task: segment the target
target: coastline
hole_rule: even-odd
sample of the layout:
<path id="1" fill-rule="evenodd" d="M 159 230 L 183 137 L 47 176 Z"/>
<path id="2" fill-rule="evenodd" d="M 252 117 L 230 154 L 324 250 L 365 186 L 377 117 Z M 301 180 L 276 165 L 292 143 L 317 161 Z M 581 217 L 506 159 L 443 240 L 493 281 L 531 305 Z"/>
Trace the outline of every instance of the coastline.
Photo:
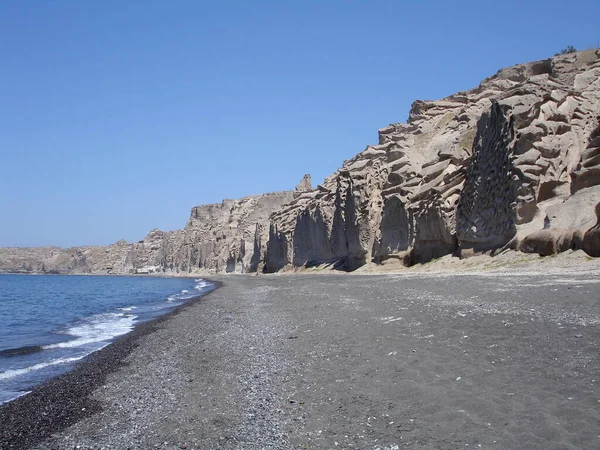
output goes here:
<path id="1" fill-rule="evenodd" d="M 514 449 L 595 448 L 600 445 L 597 370 L 600 365 L 597 343 L 600 338 L 600 281 L 595 274 L 577 273 L 540 276 L 515 271 L 510 277 L 505 274 L 440 276 L 364 275 L 349 276 L 345 274 L 260 277 L 246 276 L 218 277 L 224 284 L 203 301 L 194 302 L 183 314 L 172 315 L 135 342 L 125 359 L 87 396 L 93 411 L 78 412 L 71 425 L 48 436 L 33 449 L 113 448 L 220 449 L 369 448 L 389 449 L 405 447 L 449 449 L 471 447 Z"/>
<path id="2" fill-rule="evenodd" d="M 466 446 L 512 449 L 546 449 L 552 441 L 560 448 L 594 448 L 600 444 L 597 371 L 600 361 L 596 346 L 600 338 L 600 280 L 597 264 L 572 266 L 559 257 L 546 267 L 521 265 L 485 270 L 377 273 L 303 272 L 261 276 L 236 274 L 206 278 L 218 288 L 157 319 L 139 325 L 134 331 L 84 360 L 74 371 L 50 381 L 35 397 L 30 394 L 0 408 L 0 420 L 4 425 L 0 448 L 68 449 L 77 448 L 187 449 L 398 448 L 405 446 L 448 449 Z"/>
<path id="3" fill-rule="evenodd" d="M 98 403 L 90 398 L 92 392 L 104 383 L 107 376 L 122 366 L 124 360 L 138 344 L 140 339 L 156 330 L 162 323 L 210 295 L 222 286 L 222 282 L 206 279 L 215 284 L 215 288 L 209 292 L 191 299 L 169 312 L 149 321 L 139 323 L 131 332 L 119 337 L 105 347 L 88 355 L 74 366 L 69 372 L 50 379 L 36 387 L 26 394 L 0 406 L 0 422 L 2 426 L 0 433 L 0 449 L 14 449 L 28 448 L 44 440 L 52 434 L 62 430 L 84 418 L 91 416 L 99 411 L 100 407 Z"/>
<path id="4" fill-rule="evenodd" d="M 257 276 L 273 277 L 295 275 L 397 275 L 401 276 L 446 274 L 446 275 L 507 272 L 524 270 L 531 273 L 550 274 L 574 271 L 578 268 L 600 272 L 600 257 L 591 257 L 582 250 L 570 250 L 552 255 L 542 256 L 535 253 L 526 253 L 510 250 L 506 250 L 494 256 L 486 254 L 474 255 L 463 258 L 448 254 L 424 263 L 419 263 L 409 266 L 405 266 L 400 259 L 392 257 L 379 263 L 369 262 L 352 271 L 347 271 L 334 268 L 335 263 L 324 263 L 309 267 L 286 267 L 274 273 L 250 272 L 245 273 L 237 272 L 217 272 L 205 270 L 198 270 L 191 272 L 159 272 L 147 274 L 70 273 L 48 274 L 33 272 L 4 272 L 0 271 L 0 275 L 44 275 L 110 277 L 175 278 L 204 278 L 208 279 L 216 277 Z"/>

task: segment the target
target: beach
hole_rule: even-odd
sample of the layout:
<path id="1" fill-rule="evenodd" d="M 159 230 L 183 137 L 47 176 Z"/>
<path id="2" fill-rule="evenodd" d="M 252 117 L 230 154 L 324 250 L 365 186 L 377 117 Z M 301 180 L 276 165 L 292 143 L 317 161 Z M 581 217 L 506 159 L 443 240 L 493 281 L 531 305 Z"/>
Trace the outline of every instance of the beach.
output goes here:
<path id="1" fill-rule="evenodd" d="M 35 391 L 0 408 L 1 448 L 269 449 L 338 448 L 383 449 L 418 448 L 579 449 L 600 447 L 600 282 L 596 269 L 541 273 L 518 270 L 463 273 L 357 274 L 313 274 L 216 277 L 220 288 L 155 321 L 138 326 L 135 331 L 88 358 L 72 372 L 47 383 Z"/>

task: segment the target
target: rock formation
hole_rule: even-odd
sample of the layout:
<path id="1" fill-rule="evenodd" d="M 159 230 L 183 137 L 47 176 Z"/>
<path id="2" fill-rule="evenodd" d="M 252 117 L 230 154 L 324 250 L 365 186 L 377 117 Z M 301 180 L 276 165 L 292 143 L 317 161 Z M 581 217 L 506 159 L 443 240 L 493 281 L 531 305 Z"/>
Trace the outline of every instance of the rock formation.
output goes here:
<path id="1" fill-rule="evenodd" d="M 597 221 L 595 225 L 585 232 L 582 243 L 584 251 L 591 256 L 596 257 L 600 257 L 600 202 L 596 206 L 595 210 Z"/>
<path id="2" fill-rule="evenodd" d="M 261 263 L 268 237 L 268 222 L 271 214 L 293 198 L 293 192 L 286 191 L 246 197 L 238 200 L 225 200 L 220 204 L 198 206 L 192 209 L 190 218 L 183 231 L 179 233 L 169 242 L 165 241 L 165 245 L 161 250 L 157 263 L 164 271 L 189 272 L 203 269 L 212 272 L 255 272 Z"/>
<path id="3" fill-rule="evenodd" d="M 297 197 L 298 193 L 304 192 L 312 190 L 312 183 L 310 174 L 305 174 L 303 178 L 298 185 L 297 184 L 295 189 L 297 196 L 296 194 Z"/>
<path id="4" fill-rule="evenodd" d="M 507 246 L 523 251 L 549 254 L 583 246 L 583 236 L 594 223 L 594 207 L 600 200 L 600 60 L 598 51 L 585 51 L 503 69 L 472 90 L 458 93 L 439 101 L 415 101 L 407 123 L 393 124 L 379 131 L 379 143 L 366 148 L 315 189 L 301 194 L 272 217 L 266 263 L 266 271 L 276 271 L 288 267 L 328 263 L 351 269 L 366 262 L 397 258 L 408 264 L 424 262 L 446 254 L 466 255 L 483 252 L 492 253 Z"/>
<path id="5" fill-rule="evenodd" d="M 139 243 L 118 242 L 107 247 L 20 249 L 0 249 L 0 271 L 81 273 L 226 272 L 278 271 L 282 269 L 326 264 L 346 270 L 396 257 L 407 266 L 449 254 L 462 257 L 511 249 L 548 255 L 570 249 L 582 249 L 592 256 L 600 256 L 600 117 L 600 51 L 589 50 L 503 69 L 473 89 L 436 101 L 414 101 L 407 123 L 396 123 L 379 130 L 379 143 L 368 146 L 313 190 L 309 174 L 292 191 L 261 195 L 195 207 L 184 230 L 165 232 L 154 230 Z"/>
<path id="6" fill-rule="evenodd" d="M 66 249 L 55 247 L 19 248 L 0 248 L 0 272 L 23 273 L 50 273 L 54 274 L 65 273 L 78 273 L 82 274 L 89 273 L 117 274 L 130 273 L 127 262 L 127 257 L 132 246 L 125 241 L 121 240 L 106 247 L 94 246 L 75 247 Z"/>
<path id="7" fill-rule="evenodd" d="M 33 248 L 0 248 L 0 272 L 27 273 L 45 273 L 136 274 L 206 272 L 243 272 L 256 271 L 261 263 L 268 238 L 269 216 L 283 204 L 293 199 L 294 191 L 287 191 L 251 196 L 236 200 L 225 200 L 219 204 L 203 205 L 192 208 L 190 218 L 183 230 L 169 231 L 153 230 L 141 241 L 129 244 L 123 240 L 106 247 L 77 247 L 66 249 L 55 247 Z"/>

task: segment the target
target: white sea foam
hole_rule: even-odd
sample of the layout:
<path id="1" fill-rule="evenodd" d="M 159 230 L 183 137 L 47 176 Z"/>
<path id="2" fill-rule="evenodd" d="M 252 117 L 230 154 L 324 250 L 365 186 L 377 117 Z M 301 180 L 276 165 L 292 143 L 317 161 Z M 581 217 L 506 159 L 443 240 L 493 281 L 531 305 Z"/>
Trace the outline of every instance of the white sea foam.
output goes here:
<path id="1" fill-rule="evenodd" d="M 10 401 L 26 392 L 18 390 L 27 387 L 34 381 L 38 381 L 48 375 L 55 374 L 57 370 L 62 369 L 61 364 L 67 370 L 70 363 L 75 363 L 91 353 L 109 345 L 114 338 L 126 334 L 132 330 L 138 321 L 152 318 L 210 290 L 214 285 L 201 278 L 194 280 L 193 286 L 174 293 L 165 298 L 152 300 L 146 303 L 142 302 L 136 306 L 128 305 L 115 309 L 111 312 L 92 315 L 76 323 L 67 326 L 59 332 L 66 341 L 47 345 L 40 347 L 47 352 L 40 352 L 33 355 L 25 354 L 20 365 L 4 366 L 0 371 L 0 404 Z"/>
<path id="2" fill-rule="evenodd" d="M 202 279 L 195 279 L 194 291 L 192 292 L 186 289 L 181 290 L 180 293 L 168 296 L 167 301 L 168 303 L 181 302 L 188 300 L 197 296 L 199 294 L 195 291 L 204 291 L 206 287 L 211 286 L 211 283 L 207 282 Z"/>
<path id="3" fill-rule="evenodd" d="M 42 369 L 46 367 L 78 361 L 87 355 L 81 355 L 83 356 L 59 358 L 54 360 L 36 364 L 31 366 L 20 369 L 11 369 L 0 373 L 0 380 L 4 380 L 9 379 L 25 374 Z"/>
<path id="4" fill-rule="evenodd" d="M 65 334 L 77 337 L 72 340 L 44 346 L 43 349 L 70 348 L 79 347 L 88 344 L 104 342 L 127 333 L 133 329 L 136 317 L 135 315 L 120 313 L 105 313 L 92 316 L 83 322 L 68 329 Z"/>
<path id="5" fill-rule="evenodd" d="M 127 312 L 132 311 L 138 308 L 135 306 L 130 306 L 128 307 L 119 308 L 117 309 L 121 311 L 125 311 Z"/>
<path id="6" fill-rule="evenodd" d="M 210 285 L 209 284 L 209 283 L 201 279 L 197 280 L 194 280 L 199 284 L 195 284 L 194 289 L 199 290 L 201 290 Z"/>
<path id="7" fill-rule="evenodd" d="M 16 399 L 22 396 L 29 394 L 32 391 L 13 391 L 1 390 L 0 388 L 0 405 Z"/>

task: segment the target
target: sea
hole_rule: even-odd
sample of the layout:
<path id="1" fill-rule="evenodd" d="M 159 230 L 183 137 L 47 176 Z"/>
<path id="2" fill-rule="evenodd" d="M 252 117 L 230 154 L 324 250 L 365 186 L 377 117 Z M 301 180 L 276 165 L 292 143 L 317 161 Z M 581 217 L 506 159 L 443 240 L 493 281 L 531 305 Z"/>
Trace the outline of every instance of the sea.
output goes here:
<path id="1" fill-rule="evenodd" d="M 194 298 L 207 293 L 215 288 L 214 284 L 204 279 L 151 277 L 54 275 L 24 275 L 0 274 L 0 405 L 26 394 L 34 387 L 53 377 L 69 371 L 79 361 L 91 353 L 109 345 L 114 339 L 131 331 L 138 324 L 155 318 L 168 312 Z"/>

